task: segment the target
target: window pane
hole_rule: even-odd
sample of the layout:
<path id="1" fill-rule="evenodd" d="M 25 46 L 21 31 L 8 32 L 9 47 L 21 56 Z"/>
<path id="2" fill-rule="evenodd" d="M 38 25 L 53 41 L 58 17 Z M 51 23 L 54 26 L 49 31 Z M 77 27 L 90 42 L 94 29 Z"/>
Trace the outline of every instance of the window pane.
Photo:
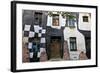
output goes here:
<path id="1" fill-rule="evenodd" d="M 83 22 L 88 22 L 88 16 L 83 16 Z"/>
<path id="2" fill-rule="evenodd" d="M 73 19 L 68 19 L 66 23 L 70 25 L 68 26 L 74 27 L 75 25 L 75 20 Z"/>
<path id="3" fill-rule="evenodd" d="M 35 24 L 40 25 L 42 22 L 42 13 L 36 12 L 35 13 L 34 18 L 35 16 L 34 22 L 35 20 Z"/>
<path id="4" fill-rule="evenodd" d="M 59 26 L 59 15 L 53 15 L 53 26 Z"/>
<path id="5" fill-rule="evenodd" d="M 76 38 L 74 37 L 70 37 L 70 50 L 72 51 L 76 51 L 77 50 L 76 45 Z"/>

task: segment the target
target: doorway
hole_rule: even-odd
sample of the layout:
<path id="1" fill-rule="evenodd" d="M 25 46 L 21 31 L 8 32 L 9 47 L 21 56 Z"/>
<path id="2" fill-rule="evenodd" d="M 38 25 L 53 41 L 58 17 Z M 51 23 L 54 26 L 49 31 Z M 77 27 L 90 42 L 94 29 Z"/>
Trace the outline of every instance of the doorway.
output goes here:
<path id="1" fill-rule="evenodd" d="M 85 37 L 86 49 L 86 54 L 89 60 L 90 58 L 91 60 L 91 38 L 89 37 Z"/>
<path id="2" fill-rule="evenodd" d="M 50 59 L 61 59 L 61 37 L 57 36 L 52 36 L 50 40 Z"/>

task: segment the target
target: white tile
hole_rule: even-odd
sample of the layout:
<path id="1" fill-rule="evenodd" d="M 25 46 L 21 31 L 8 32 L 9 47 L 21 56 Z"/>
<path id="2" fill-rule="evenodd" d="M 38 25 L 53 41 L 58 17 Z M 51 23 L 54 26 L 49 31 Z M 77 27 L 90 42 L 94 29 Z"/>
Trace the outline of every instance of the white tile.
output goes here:
<path id="1" fill-rule="evenodd" d="M 40 57 L 40 53 L 39 51 L 37 57 L 39 58 Z"/>
<path id="2" fill-rule="evenodd" d="M 26 43 L 28 42 L 28 37 L 23 37 L 23 42 Z"/>
<path id="3" fill-rule="evenodd" d="M 32 43 L 28 43 L 28 48 L 31 49 L 32 47 Z"/>
<path id="4" fill-rule="evenodd" d="M 40 48 L 40 52 L 45 52 L 45 48 Z"/>
<path id="5" fill-rule="evenodd" d="M 29 33 L 29 37 L 34 37 L 34 35 L 35 33 L 31 31 Z"/>
<path id="6" fill-rule="evenodd" d="M 38 33 L 38 37 L 41 37 L 43 35 L 40 33 Z"/>
<path id="7" fill-rule="evenodd" d="M 30 31 L 30 29 L 31 25 L 25 25 L 24 31 Z"/>
<path id="8" fill-rule="evenodd" d="M 39 30 L 42 30 L 42 27 L 39 27 Z"/>
<path id="9" fill-rule="evenodd" d="M 39 25 L 34 25 L 34 31 L 37 33 L 39 33 L 39 28 L 40 30 Z"/>
<path id="10" fill-rule="evenodd" d="M 40 44 L 41 43 L 45 43 L 45 38 L 41 38 Z"/>
<path id="11" fill-rule="evenodd" d="M 47 31 L 44 29 L 43 28 L 42 33 L 45 33 Z"/>
<path id="12" fill-rule="evenodd" d="M 33 52 L 30 52 L 30 58 L 33 58 Z"/>

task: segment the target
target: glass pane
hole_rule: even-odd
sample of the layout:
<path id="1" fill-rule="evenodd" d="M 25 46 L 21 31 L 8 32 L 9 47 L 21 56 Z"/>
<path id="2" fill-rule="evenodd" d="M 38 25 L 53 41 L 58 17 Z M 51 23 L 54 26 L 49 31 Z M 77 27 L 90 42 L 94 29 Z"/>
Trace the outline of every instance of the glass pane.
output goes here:
<path id="1" fill-rule="evenodd" d="M 42 13 L 40 13 L 36 12 L 34 16 L 35 18 L 35 24 L 40 25 L 42 22 Z"/>
<path id="2" fill-rule="evenodd" d="M 72 51 L 76 51 L 77 50 L 76 45 L 76 38 L 75 37 L 71 37 L 70 40 L 70 50 Z"/>
<path id="3" fill-rule="evenodd" d="M 88 22 L 88 16 L 83 16 L 83 22 Z"/>
<path id="4" fill-rule="evenodd" d="M 75 23 L 73 19 L 70 19 L 69 22 L 69 26 L 75 26 L 74 23 Z"/>
<path id="5" fill-rule="evenodd" d="M 59 26 L 59 15 L 53 15 L 53 26 Z"/>

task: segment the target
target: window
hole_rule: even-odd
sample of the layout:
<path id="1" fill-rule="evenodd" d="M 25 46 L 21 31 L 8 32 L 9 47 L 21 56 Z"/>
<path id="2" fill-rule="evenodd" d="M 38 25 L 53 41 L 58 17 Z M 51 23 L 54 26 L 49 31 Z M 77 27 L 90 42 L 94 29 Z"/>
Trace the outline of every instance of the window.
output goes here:
<path id="1" fill-rule="evenodd" d="M 69 19 L 69 27 L 75 27 L 74 20 L 75 19 Z"/>
<path id="2" fill-rule="evenodd" d="M 53 26 L 59 26 L 59 15 L 55 14 L 53 16 Z"/>
<path id="3" fill-rule="evenodd" d="M 76 42 L 76 37 L 70 37 L 70 51 L 77 51 Z"/>
<path id="4" fill-rule="evenodd" d="M 83 22 L 88 22 L 88 16 L 83 16 Z"/>
<path id="5" fill-rule="evenodd" d="M 42 24 L 42 13 L 38 12 L 35 12 L 34 18 L 35 16 L 34 23 L 38 25 Z"/>
<path id="6" fill-rule="evenodd" d="M 73 27 L 75 27 L 75 20 L 73 19 L 68 19 L 67 17 L 66 22 L 66 26 Z"/>

